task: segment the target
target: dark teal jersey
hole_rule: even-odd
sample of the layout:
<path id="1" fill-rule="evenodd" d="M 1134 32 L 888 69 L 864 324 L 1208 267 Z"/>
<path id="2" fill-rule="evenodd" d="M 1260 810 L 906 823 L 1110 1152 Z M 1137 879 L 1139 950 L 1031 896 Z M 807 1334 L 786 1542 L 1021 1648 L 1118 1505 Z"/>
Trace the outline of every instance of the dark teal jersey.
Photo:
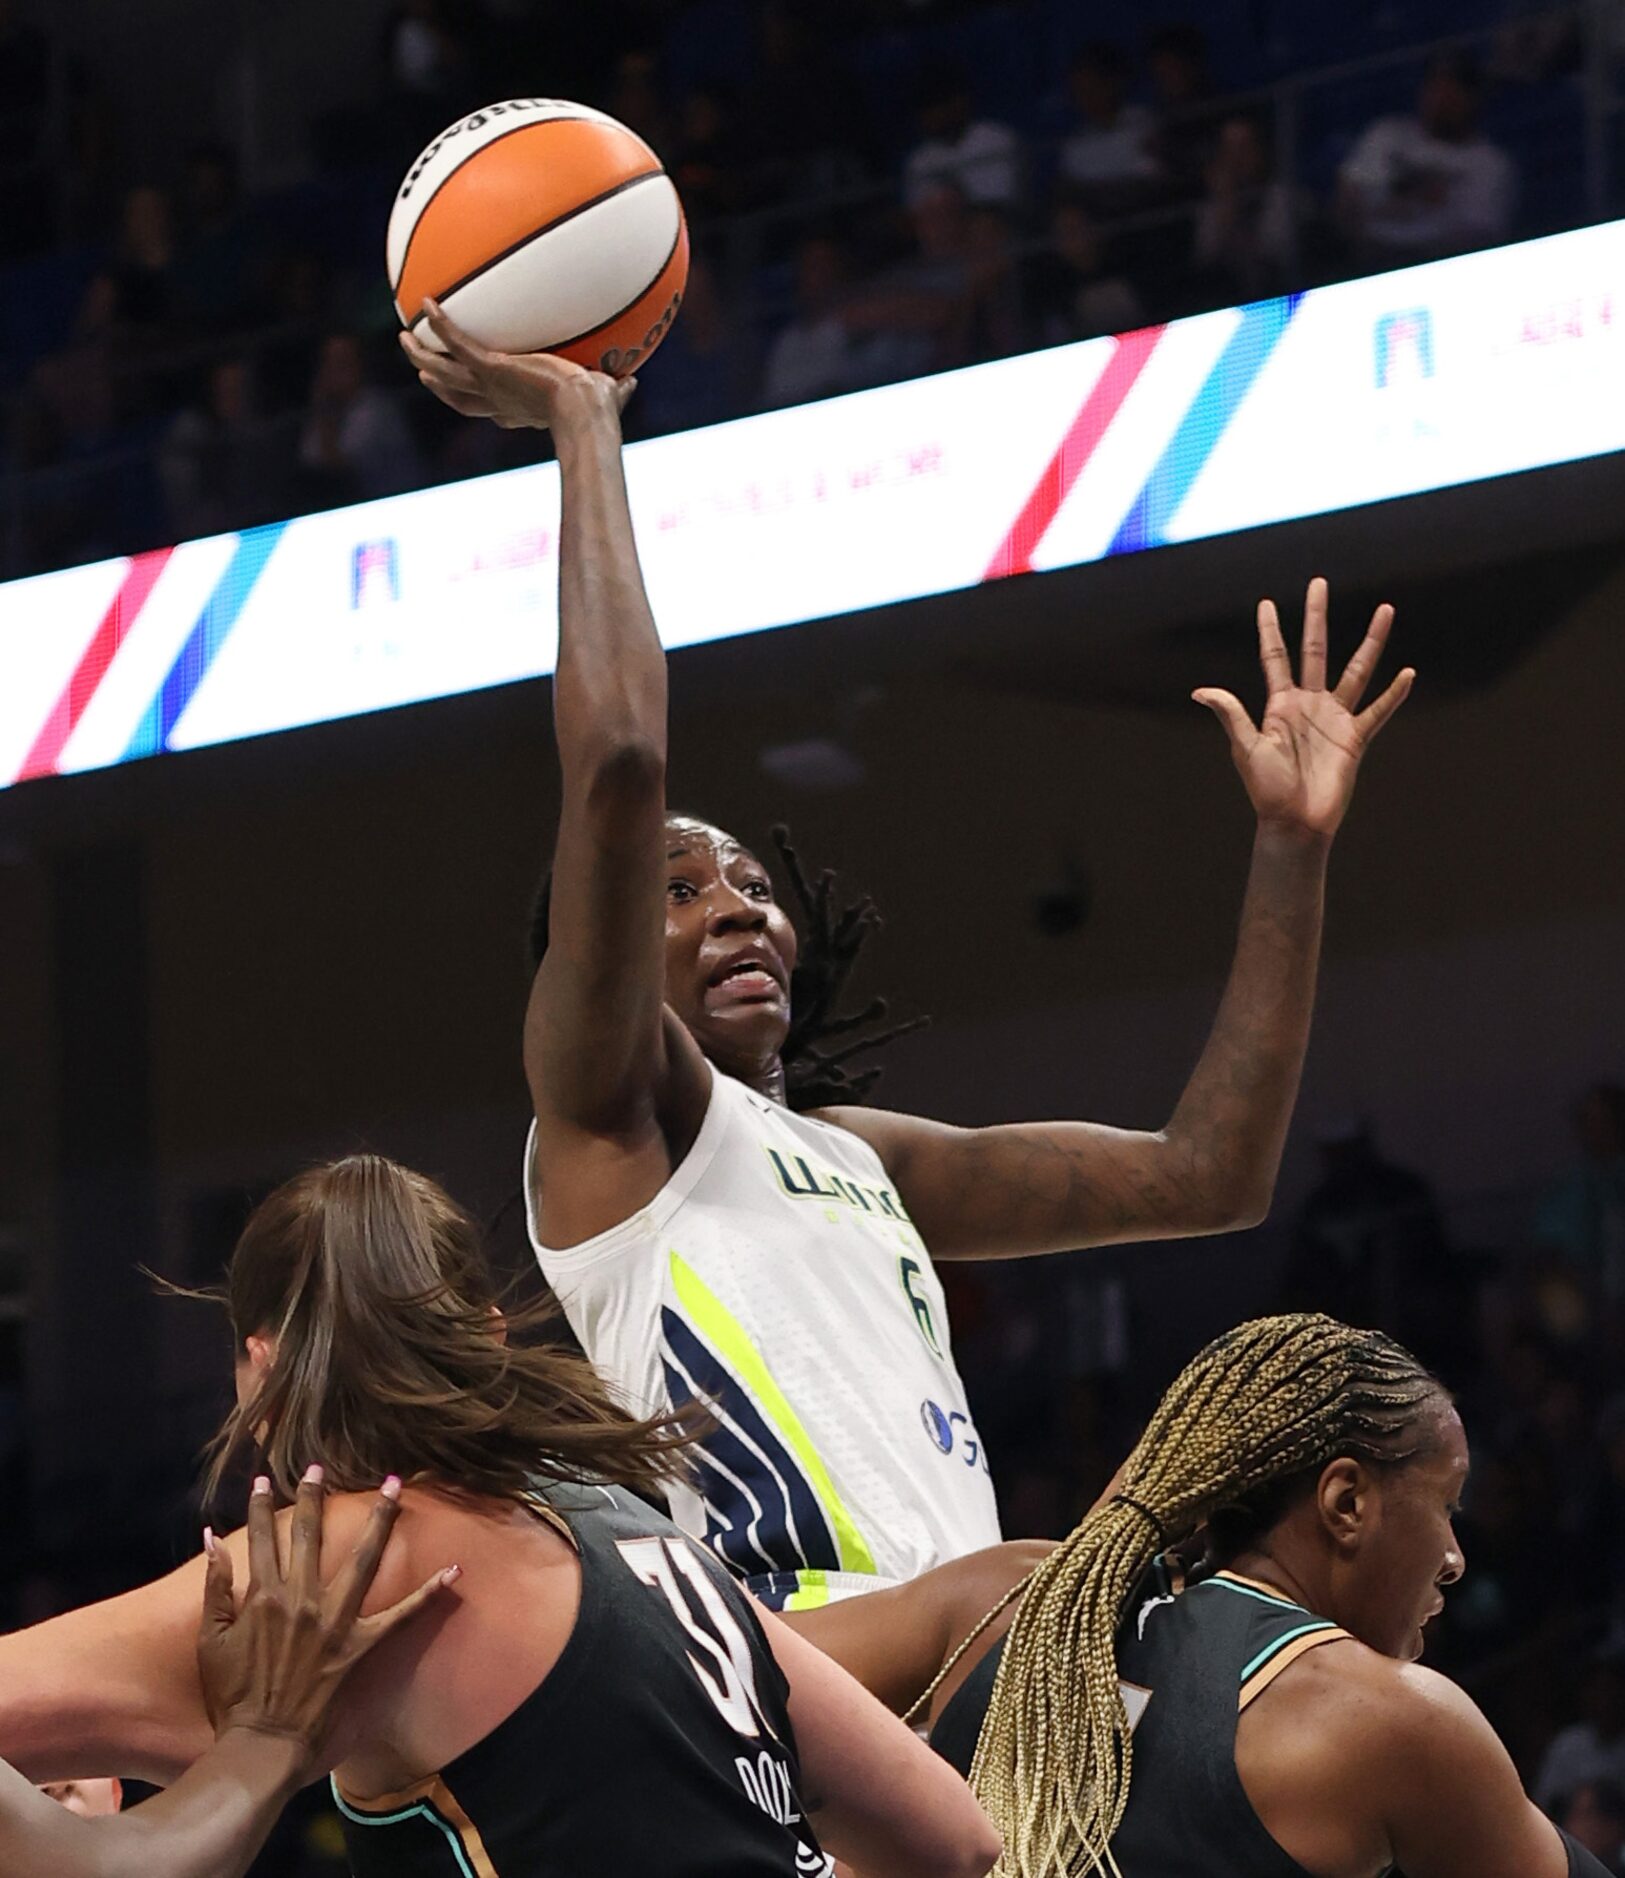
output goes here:
<path id="1" fill-rule="evenodd" d="M 1140 1586 L 1115 1642 L 1119 1677 L 1135 1744 L 1127 1808 L 1110 1850 L 1124 1878 L 1309 1878 L 1265 1830 L 1244 1791 L 1234 1763 L 1237 1717 L 1272 1681 L 1305 1651 L 1348 1634 L 1264 1586 L 1223 1572 L 1186 1587 L 1160 1560 Z M 997 1671 L 1002 1644 L 985 1657 L 951 1700 L 932 1732 L 932 1745 L 964 1774 L 969 1770 Z"/>
<path id="2" fill-rule="evenodd" d="M 803 1816 L 787 1685 L 749 1602 L 713 1558 L 669 1522 L 620 1489 L 550 1488 L 545 1501 L 567 1523 L 582 1561 L 580 1604 L 573 1630 L 554 1668 L 511 1716 L 434 1777 L 402 1793 L 362 1801 L 334 1786 L 355 1878 L 748 1878 L 825 1878 L 831 1868 Z"/>

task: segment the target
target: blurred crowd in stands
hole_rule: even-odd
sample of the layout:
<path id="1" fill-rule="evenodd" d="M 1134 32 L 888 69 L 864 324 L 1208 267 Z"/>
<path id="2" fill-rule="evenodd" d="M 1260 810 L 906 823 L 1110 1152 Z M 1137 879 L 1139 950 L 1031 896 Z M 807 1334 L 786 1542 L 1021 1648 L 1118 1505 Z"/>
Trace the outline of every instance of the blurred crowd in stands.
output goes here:
<path id="1" fill-rule="evenodd" d="M 0 223 L 0 389 L 5 498 L 0 510 L 0 576 L 38 570 L 526 461 L 538 442 L 453 420 L 410 386 L 397 356 L 380 250 L 393 185 L 416 150 L 449 121 L 496 96 L 581 96 L 629 122 L 660 152 L 683 192 L 696 242 L 686 309 L 634 401 L 629 427 L 642 436 L 1058 343 L 1594 219 L 1607 210 L 1597 128 L 1611 136 L 1612 47 L 1600 85 L 1594 8 L 1525 13 L 1511 0 L 1355 0 L 1338 10 L 1291 7 L 1268 0 L 1189 0 L 1190 17 L 1126 16 L 1115 38 L 1091 38 L 1084 11 L 1056 0 L 951 5 L 915 0 L 659 0 L 621 9 L 615 36 L 594 32 L 589 9 L 543 9 L 538 0 L 400 0 L 352 106 L 309 122 L 306 180 L 254 193 L 230 143 L 199 141 L 172 176 L 138 177 L 128 171 L 105 75 L 52 44 L 47 13 L 0 0 L 0 162 L 12 206 Z"/>

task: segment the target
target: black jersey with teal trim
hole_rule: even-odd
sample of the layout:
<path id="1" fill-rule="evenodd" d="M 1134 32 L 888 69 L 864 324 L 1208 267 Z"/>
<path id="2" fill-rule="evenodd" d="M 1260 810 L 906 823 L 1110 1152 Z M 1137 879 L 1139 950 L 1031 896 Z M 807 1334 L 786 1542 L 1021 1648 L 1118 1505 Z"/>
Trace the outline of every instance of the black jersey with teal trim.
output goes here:
<path id="1" fill-rule="evenodd" d="M 400 1793 L 361 1801 L 333 1783 L 355 1878 L 825 1878 L 832 1868 L 802 1815 L 796 1747 L 788 1713 L 788 1687 L 748 1601 L 704 1549 L 621 1489 L 549 1488 L 545 1502 L 567 1522 L 581 1558 L 581 1591 L 577 1621 L 552 1671 L 510 1717 L 434 1777 Z"/>
<path id="2" fill-rule="evenodd" d="M 1309 1878 L 1272 1838 L 1254 1811 L 1235 1768 L 1237 1717 L 1280 1673 L 1306 1651 L 1349 1634 L 1265 1587 L 1223 1572 L 1186 1587 L 1160 1560 L 1142 1582 L 1116 1639 L 1116 1660 L 1135 1745 L 1127 1807 L 1110 1849 L 1123 1878 Z M 967 1775 L 992 1691 L 1002 1644 L 981 1661 L 945 1709 L 932 1732 L 932 1746 Z"/>

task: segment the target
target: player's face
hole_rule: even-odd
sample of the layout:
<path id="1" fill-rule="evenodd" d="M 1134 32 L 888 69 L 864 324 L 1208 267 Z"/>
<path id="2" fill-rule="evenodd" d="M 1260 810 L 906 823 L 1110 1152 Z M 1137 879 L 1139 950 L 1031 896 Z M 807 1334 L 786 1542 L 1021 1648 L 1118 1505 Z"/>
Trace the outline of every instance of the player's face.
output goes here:
<path id="1" fill-rule="evenodd" d="M 122 1789 L 120 1780 L 108 1778 L 46 1784 L 42 1789 L 45 1794 L 79 1817 L 87 1819 L 108 1816 L 120 1812 L 122 1804 Z"/>
<path id="2" fill-rule="evenodd" d="M 1340 1620 L 1358 1638 L 1388 1656 L 1412 1662 L 1422 1655 L 1424 1625 L 1442 1609 L 1442 1588 L 1459 1580 L 1466 1564 L 1453 1527 L 1470 1466 L 1466 1436 L 1455 1407 L 1441 1402 L 1431 1415 L 1425 1448 L 1413 1460 L 1377 1476 L 1371 1499 L 1369 1524 L 1362 1533 L 1359 1566 L 1350 1589 L 1350 1610 Z"/>
<path id="3" fill-rule="evenodd" d="M 667 823 L 666 1000 L 709 1057 L 722 1070 L 750 1081 L 773 1067 L 791 1021 L 789 987 L 797 949 L 795 930 L 774 897 L 771 881 L 758 860 L 725 832 L 683 817 Z"/>

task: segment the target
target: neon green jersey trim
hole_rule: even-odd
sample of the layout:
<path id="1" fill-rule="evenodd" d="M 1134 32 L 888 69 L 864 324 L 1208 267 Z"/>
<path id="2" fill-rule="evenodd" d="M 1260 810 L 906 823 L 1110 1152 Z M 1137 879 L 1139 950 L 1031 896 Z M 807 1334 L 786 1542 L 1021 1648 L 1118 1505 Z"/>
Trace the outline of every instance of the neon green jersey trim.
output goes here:
<path id="1" fill-rule="evenodd" d="M 828 1604 L 830 1600 L 826 1571 L 821 1568 L 805 1567 L 796 1572 L 799 1588 L 787 1598 L 782 1609 L 798 1611 L 819 1608 Z"/>
<path id="2" fill-rule="evenodd" d="M 712 1345 L 779 1430 L 803 1464 L 807 1481 L 823 1508 L 836 1539 L 842 1571 L 875 1575 L 878 1566 L 856 1525 L 836 1493 L 825 1466 L 800 1421 L 741 1325 L 674 1249 L 668 1254 L 676 1295 L 693 1325 Z M 800 1574 L 804 1585 L 809 1574 Z"/>

